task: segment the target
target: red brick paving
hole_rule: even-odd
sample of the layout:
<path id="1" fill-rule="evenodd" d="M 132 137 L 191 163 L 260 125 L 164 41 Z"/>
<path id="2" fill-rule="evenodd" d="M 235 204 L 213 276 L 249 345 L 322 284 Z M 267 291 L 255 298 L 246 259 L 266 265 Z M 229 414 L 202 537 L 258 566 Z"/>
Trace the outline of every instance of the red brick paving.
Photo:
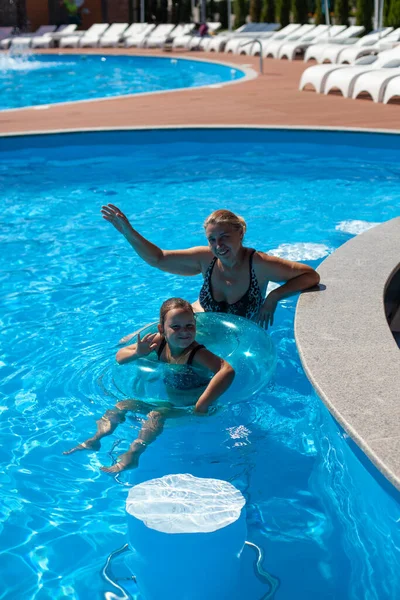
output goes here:
<path id="1" fill-rule="evenodd" d="M 44 110 L 27 109 L 0 112 L 0 133 L 100 127 L 187 125 L 265 125 L 324 126 L 391 129 L 400 130 L 400 106 L 395 104 L 388 105 L 376 104 L 369 100 L 353 100 L 334 95 L 324 96 L 311 91 L 298 92 L 300 76 L 307 65 L 302 61 L 292 61 L 264 59 L 264 74 L 254 79 L 219 88 L 188 90 L 126 98 L 122 97 L 97 102 L 68 104 L 60 106 L 52 106 Z M 254 57 L 209 53 L 180 51 L 163 56 L 171 56 L 206 59 L 251 66 L 258 72 L 259 59 Z M 90 49 L 90 53 L 112 54 L 160 55 L 160 51 L 108 49 Z M 82 51 L 63 50 L 65 54 Z"/>

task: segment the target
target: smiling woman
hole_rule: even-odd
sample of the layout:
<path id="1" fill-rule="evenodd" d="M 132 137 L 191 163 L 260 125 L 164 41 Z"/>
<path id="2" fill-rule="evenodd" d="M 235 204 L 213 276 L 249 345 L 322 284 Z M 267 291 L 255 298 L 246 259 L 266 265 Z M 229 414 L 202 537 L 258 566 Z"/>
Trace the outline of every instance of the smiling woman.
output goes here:
<path id="1" fill-rule="evenodd" d="M 162 250 L 139 234 L 119 208 L 111 203 L 101 208 L 103 218 L 111 223 L 127 240 L 138 255 L 150 265 L 169 273 L 190 276 L 202 273 L 204 280 L 198 300 L 192 305 L 197 312 L 221 312 L 241 316 L 257 322 L 265 328 L 273 324 L 274 314 L 278 301 L 319 284 L 319 275 L 310 266 L 269 255 L 244 246 L 243 242 L 246 226 L 244 219 L 227 210 L 217 210 L 208 217 L 204 224 L 208 245 L 189 248 L 184 250 Z M 285 283 L 272 291 L 265 297 L 267 286 L 270 281 Z"/>

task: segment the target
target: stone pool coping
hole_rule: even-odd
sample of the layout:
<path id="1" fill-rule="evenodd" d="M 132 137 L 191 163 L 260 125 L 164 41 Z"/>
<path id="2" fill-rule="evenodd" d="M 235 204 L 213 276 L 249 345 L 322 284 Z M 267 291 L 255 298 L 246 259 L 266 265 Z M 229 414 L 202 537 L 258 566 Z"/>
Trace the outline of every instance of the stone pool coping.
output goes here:
<path id="1" fill-rule="evenodd" d="M 342 427 L 390 482 L 400 491 L 400 352 L 386 319 L 384 301 L 385 288 L 394 274 L 400 267 L 400 216 L 357 236 L 340 247 L 319 266 L 318 271 L 321 277 L 320 290 L 301 294 L 298 304 L 295 321 L 295 337 L 302 363 L 306 373 L 319 396 Z"/>

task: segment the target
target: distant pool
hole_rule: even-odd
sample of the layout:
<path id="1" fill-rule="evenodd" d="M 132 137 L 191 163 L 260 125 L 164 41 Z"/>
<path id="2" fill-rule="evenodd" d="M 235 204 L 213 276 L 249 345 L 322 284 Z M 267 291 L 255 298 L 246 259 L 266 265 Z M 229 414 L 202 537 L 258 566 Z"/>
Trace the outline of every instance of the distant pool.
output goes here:
<path id="1" fill-rule="evenodd" d="M 30 55 L 21 57 L 2 54 L 0 58 L 0 110 L 108 97 L 204 86 L 220 84 L 243 78 L 246 72 L 229 66 L 208 62 L 173 58 L 100 55 L 58 55 L 50 54 Z"/>

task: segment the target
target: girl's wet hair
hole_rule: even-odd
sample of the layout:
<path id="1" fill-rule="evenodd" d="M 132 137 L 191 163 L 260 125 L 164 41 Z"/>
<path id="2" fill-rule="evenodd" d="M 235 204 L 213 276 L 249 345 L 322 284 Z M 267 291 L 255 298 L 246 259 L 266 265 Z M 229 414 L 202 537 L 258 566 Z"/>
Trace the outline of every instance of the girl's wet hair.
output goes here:
<path id="1" fill-rule="evenodd" d="M 160 309 L 160 313 L 159 320 L 161 327 L 164 327 L 164 323 L 167 313 L 171 310 L 178 309 L 182 309 L 191 313 L 192 313 L 194 317 L 194 311 L 192 305 L 187 301 L 181 298 L 173 297 L 163 302 Z"/>
<path id="2" fill-rule="evenodd" d="M 238 231 L 240 231 L 245 234 L 247 227 L 245 220 L 243 218 L 228 210 L 223 209 L 219 209 L 210 214 L 207 218 L 204 223 L 204 229 L 206 229 L 208 225 L 219 224 L 228 224 Z"/>

